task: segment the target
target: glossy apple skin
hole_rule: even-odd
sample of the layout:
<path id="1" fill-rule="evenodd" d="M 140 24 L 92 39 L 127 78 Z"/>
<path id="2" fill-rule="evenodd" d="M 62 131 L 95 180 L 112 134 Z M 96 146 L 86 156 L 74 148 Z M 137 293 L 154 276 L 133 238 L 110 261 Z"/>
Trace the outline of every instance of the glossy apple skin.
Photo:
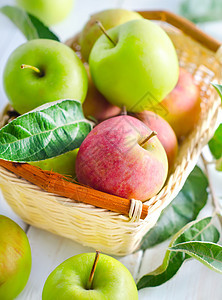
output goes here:
<path id="1" fill-rule="evenodd" d="M 75 171 L 75 164 L 77 155 L 79 149 L 74 150 L 66 153 L 56 157 L 41 161 L 37 162 L 33 162 L 29 164 L 40 168 L 44 170 L 52 171 L 63 175 L 70 176 L 73 178 L 77 177 L 76 176 Z"/>
<path id="2" fill-rule="evenodd" d="M 52 300 L 57 299 L 68 300 L 72 299 L 79 300 L 102 300 L 106 299 L 125 300 L 138 300 L 138 294 L 136 285 L 131 274 L 125 266 L 115 259 L 104 254 L 100 254 L 93 281 L 93 289 L 87 290 L 86 287 L 94 261 L 95 255 L 94 253 L 86 253 L 77 255 L 68 259 L 58 266 L 49 276 L 44 286 L 42 297 L 43 300 Z"/>
<path id="3" fill-rule="evenodd" d="M 88 118 L 92 117 L 98 121 L 99 122 L 100 122 L 111 117 L 116 116 L 121 113 L 121 109 L 118 107 L 113 105 L 107 101 L 104 97 L 96 88 L 92 80 L 88 64 L 84 63 L 85 67 L 87 71 L 88 77 L 88 90 L 86 98 L 83 104 L 83 111 L 86 118 Z"/>
<path id="4" fill-rule="evenodd" d="M 28 280 L 30 274 L 31 268 L 31 251 L 28 239 L 25 233 L 15 222 L 8 218 L 0 214 L 0 300 L 11 300 L 15 298 L 24 288 Z"/>
<path id="5" fill-rule="evenodd" d="M 56 41 L 44 39 L 35 39 L 37 40 L 32 40 L 18 47 L 10 56 L 6 64 L 3 75 L 4 87 L 10 102 L 16 111 L 22 114 L 27 112 L 43 104 L 61 99 L 75 99 L 83 102 L 87 92 L 88 81 L 86 71 L 82 63 L 72 49 L 65 45 Z M 41 78 L 38 73 L 30 69 L 21 69 L 22 64 L 31 65 L 38 68 L 44 73 Z"/>
<path id="6" fill-rule="evenodd" d="M 143 112 L 135 114 L 133 116 L 137 118 L 146 124 L 149 128 L 157 133 L 157 136 L 159 140 L 163 146 L 166 152 L 168 160 L 169 168 L 169 170 L 171 170 L 175 161 L 178 151 L 178 143 L 176 135 L 174 131 L 168 122 L 160 116 L 155 113 L 151 111 L 143 111 Z"/>
<path id="7" fill-rule="evenodd" d="M 66 18 L 69 13 L 70 13 L 73 6 L 74 0 L 36 0 L 32 1 L 28 0 L 16 0 L 17 4 L 22 8 L 26 10 L 29 13 L 35 16 L 45 24 L 49 26 L 57 23 L 61 21 Z"/>
<path id="8" fill-rule="evenodd" d="M 100 21 L 106 30 L 110 29 L 114 27 L 127 22 L 131 20 L 138 19 L 142 19 L 141 15 L 135 12 L 124 9 L 109 9 L 107 10 L 101 11 L 97 13 L 92 15 L 89 20 L 85 25 L 82 31 L 80 36 L 80 40 L 81 52 L 85 60 L 88 61 L 89 55 L 93 46 L 95 42 L 102 34 L 102 32 L 98 25 L 94 22 L 99 21 Z"/>
<path id="9" fill-rule="evenodd" d="M 129 199 L 133 198 L 144 201 L 150 198 L 158 193 L 165 182 L 168 170 L 168 163 L 166 154 L 164 149 L 157 137 L 153 137 L 141 147 L 138 143 L 140 142 L 152 132 L 146 125 L 137 119 L 130 116 L 118 116 L 107 120 L 96 126 L 89 134 L 80 146 L 76 161 L 76 174 L 79 182 L 101 191 Z"/>
<path id="10" fill-rule="evenodd" d="M 114 46 L 104 34 L 96 41 L 90 54 L 89 61 L 90 69 L 93 81 L 98 89 L 111 104 L 121 107 L 125 106 L 127 111 L 136 112 L 140 112 L 144 110 L 151 110 L 150 108 L 163 100 L 166 95 L 170 93 L 177 83 L 179 70 L 177 54 L 171 41 L 167 35 L 159 26 L 148 20 L 143 19 L 131 21 L 108 30 L 108 34 L 117 46 Z"/>
<path id="11" fill-rule="evenodd" d="M 194 128 L 197 123 L 200 116 L 201 110 L 201 101 L 199 95 L 199 88 L 194 82 L 193 76 L 189 72 L 182 68 L 180 68 L 179 80 L 175 88 L 161 103 L 165 110 L 160 110 L 160 114 L 165 118 L 174 130 L 176 134 L 179 139 L 186 135 Z"/>

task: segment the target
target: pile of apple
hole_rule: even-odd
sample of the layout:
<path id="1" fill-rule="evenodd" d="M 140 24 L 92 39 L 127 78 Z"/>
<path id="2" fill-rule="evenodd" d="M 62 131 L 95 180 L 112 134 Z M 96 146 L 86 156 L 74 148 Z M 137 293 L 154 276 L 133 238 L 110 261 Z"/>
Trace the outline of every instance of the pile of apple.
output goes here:
<path id="1" fill-rule="evenodd" d="M 120 9 L 113 9 L 100 12 L 92 16 L 80 34 L 79 42 L 81 59 L 70 47 L 56 41 L 40 39 L 27 42 L 16 49 L 9 58 L 4 71 L 4 86 L 10 102 L 14 108 L 19 114 L 23 114 L 43 104 L 61 99 L 75 99 L 83 102 L 83 110 L 86 117 L 96 120 L 97 124 L 85 139 L 79 149 L 51 159 L 33 164 L 45 169 L 65 174 L 76 176 L 78 181 L 95 189 L 129 199 L 133 198 L 145 201 L 158 193 L 163 186 L 168 174 L 173 168 L 178 150 L 178 140 L 184 139 L 197 123 L 200 113 L 199 88 L 195 85 L 193 77 L 184 69 L 179 68 L 178 59 L 174 46 L 167 34 L 155 23 L 145 19 L 138 13 Z"/>

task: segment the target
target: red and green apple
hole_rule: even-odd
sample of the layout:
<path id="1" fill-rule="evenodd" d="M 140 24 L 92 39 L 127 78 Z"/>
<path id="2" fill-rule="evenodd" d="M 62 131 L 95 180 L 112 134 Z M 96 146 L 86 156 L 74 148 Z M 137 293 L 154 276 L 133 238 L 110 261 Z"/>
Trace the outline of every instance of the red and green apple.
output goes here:
<path id="1" fill-rule="evenodd" d="M 200 117 L 201 109 L 201 102 L 199 93 L 200 93 L 198 86 L 195 84 L 193 76 L 189 72 L 182 68 L 180 68 L 179 78 L 178 82 L 176 86 L 170 94 L 161 102 L 161 106 L 163 106 L 165 110 L 160 110 L 160 114 L 165 118 L 174 130 L 178 138 L 184 137 L 194 128 L 198 121 Z"/>
<path id="2" fill-rule="evenodd" d="M 31 251 L 28 239 L 24 231 L 13 221 L 6 216 L 0 215 L 0 300 L 11 300 L 18 296 L 25 286 L 28 280 L 30 274 L 31 268 Z"/>
<path id="3" fill-rule="evenodd" d="M 171 170 L 175 161 L 178 151 L 178 144 L 176 135 L 174 131 L 170 125 L 167 121 L 157 114 L 151 111 L 143 111 L 143 112 L 135 114 L 131 114 L 146 124 L 149 128 L 157 133 L 157 136 L 164 148 L 166 152 L 168 159 L 169 166 L 169 170 Z"/>
<path id="4" fill-rule="evenodd" d="M 148 127 L 142 121 L 130 116 L 125 115 L 111 118 L 97 125 L 88 135 L 80 146 L 76 161 L 76 174 L 79 182 L 101 191 L 125 198 L 131 199 L 132 198 L 144 201 L 150 198 L 158 193 L 165 182 L 168 171 L 168 163 L 166 153 L 163 147 L 158 139 Z"/>

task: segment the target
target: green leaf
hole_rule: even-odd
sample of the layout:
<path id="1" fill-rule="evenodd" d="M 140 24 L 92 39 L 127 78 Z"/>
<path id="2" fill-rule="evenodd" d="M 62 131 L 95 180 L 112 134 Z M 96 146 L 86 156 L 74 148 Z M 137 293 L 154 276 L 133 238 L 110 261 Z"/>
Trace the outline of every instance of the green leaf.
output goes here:
<path id="1" fill-rule="evenodd" d="M 38 19 L 34 16 L 30 14 L 28 14 L 29 17 L 32 23 L 37 31 L 38 35 L 38 38 L 45 39 L 50 39 L 58 41 L 60 41 L 58 37 L 46 26 Z"/>
<path id="2" fill-rule="evenodd" d="M 207 201 L 208 196 L 207 189 L 208 185 L 208 181 L 206 177 L 200 168 L 196 166 L 187 179 L 182 189 L 175 199 L 167 207 L 161 214 L 156 224 L 144 237 L 140 248 L 144 250 L 162 242 L 167 239 L 173 235 L 184 226 L 191 221 L 195 220 L 197 216 L 200 211 L 205 205 Z"/>
<path id="3" fill-rule="evenodd" d="M 195 23 L 202 23 L 213 21 L 217 21 L 221 20 L 222 16 L 222 11 L 221 2 L 217 0 L 209 0 L 211 1 L 205 0 L 182 0 L 184 1 L 180 1 L 179 12 L 179 14 L 190 20 Z"/>
<path id="4" fill-rule="evenodd" d="M 222 156 L 222 125 L 221 123 L 215 132 L 215 133 L 213 137 L 209 142 L 209 147 L 211 152 L 215 159 L 220 159 Z"/>
<path id="5" fill-rule="evenodd" d="M 191 242 L 180 243 L 168 249 L 171 251 L 182 252 L 187 254 L 198 260 L 212 270 L 218 272 L 222 274 L 222 246 L 212 243 L 208 242 L 203 242 L 195 241 Z"/>
<path id="6" fill-rule="evenodd" d="M 222 100 L 222 85 L 217 84 L 215 83 L 211 83 L 211 84 L 216 90 L 220 96 Z"/>
<path id="7" fill-rule="evenodd" d="M 92 127 L 90 122 L 84 118 L 81 103 L 76 100 L 59 100 L 61 101 L 52 102 L 45 105 L 41 106 L 35 110 L 21 116 L 17 118 L 5 126 L 0 131 L 0 159 L 18 162 L 28 162 L 39 161 L 54 157 L 78 148 L 91 130 Z"/>
<path id="8" fill-rule="evenodd" d="M 173 277 L 177 272 L 183 263 L 187 259 L 191 257 L 181 252 L 172 252 L 169 250 L 167 250 L 162 265 L 155 270 L 148 274 L 142 277 L 137 284 L 138 290 L 147 287 L 152 287 L 160 285 L 164 283 Z M 188 224 L 184 227 L 173 237 L 171 242 L 169 248 L 173 247 L 178 244 L 189 241 L 203 241 L 218 242 L 219 238 L 219 233 L 217 229 L 211 223 L 212 218 L 209 217 L 204 219 L 192 222 Z"/>
<path id="9" fill-rule="evenodd" d="M 9 18 L 20 30 L 25 36 L 28 40 L 36 39 L 40 38 L 45 39 L 50 39 L 54 40 L 59 41 L 58 37 L 52 32 L 40 21 L 35 17 L 32 15 L 27 13 L 22 9 L 18 7 L 14 6 L 4 6 L 0 8 L 0 12 L 1 12 Z"/>
<path id="10" fill-rule="evenodd" d="M 220 124 L 215 133 L 212 139 L 210 140 L 208 144 L 211 152 L 214 157 L 216 160 L 216 170 L 221 171 L 222 171 L 222 124 Z M 212 84 L 222 99 L 222 85 L 212 83 Z"/>

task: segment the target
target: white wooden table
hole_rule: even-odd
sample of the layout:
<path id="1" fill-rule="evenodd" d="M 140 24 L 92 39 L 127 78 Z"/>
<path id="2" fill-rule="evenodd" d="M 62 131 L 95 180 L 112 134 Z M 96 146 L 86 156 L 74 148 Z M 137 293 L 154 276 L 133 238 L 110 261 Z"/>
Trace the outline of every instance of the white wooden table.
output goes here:
<path id="1" fill-rule="evenodd" d="M 11 218 L 19 224 L 26 232 L 28 236 L 32 251 L 32 271 L 27 286 L 17 299 L 22 300 L 40 300 L 41 296 L 42 288 L 47 277 L 54 268 L 66 259 L 74 255 L 94 250 L 83 246 L 79 244 L 36 228 L 27 225 L 12 211 L 0 193 L 0 213 Z M 193 260 L 185 263 L 174 278 L 161 286 L 153 288 L 149 288 L 139 291 L 139 299 L 164 300 L 166 299 L 195 300 L 211 299 L 218 300 L 222 299 L 222 276 L 208 269 L 199 262 Z M 90 14 L 96 11 L 108 8 L 120 7 L 137 10 L 154 9 L 167 9 L 177 12 L 179 4 L 182 0 L 115 0 L 111 1 L 95 0 L 76 0 L 75 6 L 70 16 L 63 22 L 53 28 L 63 42 L 80 30 Z M 26 40 L 22 35 L 6 17 L 0 14 L 0 110 L 2 110 L 7 101 L 2 84 L 2 75 L 5 63 L 11 52 L 18 46 Z M 160 245 L 144 252 L 140 251 L 135 254 L 124 257 L 118 259 L 126 265 L 136 280 L 161 264 L 167 246 L 169 241 Z M 210 175 L 216 195 L 222 199 L 222 173 L 216 172 L 213 166 L 209 166 Z M 222 39 L 222 31 L 220 25 L 214 26 L 212 24 L 204 25 L 204 29 Z M 212 210 L 210 196 L 208 204 L 201 213 L 199 217 L 203 217 L 211 214 Z M 9 4 L 13 4 L 13 0 L 0 0 L 0 5 Z"/>

